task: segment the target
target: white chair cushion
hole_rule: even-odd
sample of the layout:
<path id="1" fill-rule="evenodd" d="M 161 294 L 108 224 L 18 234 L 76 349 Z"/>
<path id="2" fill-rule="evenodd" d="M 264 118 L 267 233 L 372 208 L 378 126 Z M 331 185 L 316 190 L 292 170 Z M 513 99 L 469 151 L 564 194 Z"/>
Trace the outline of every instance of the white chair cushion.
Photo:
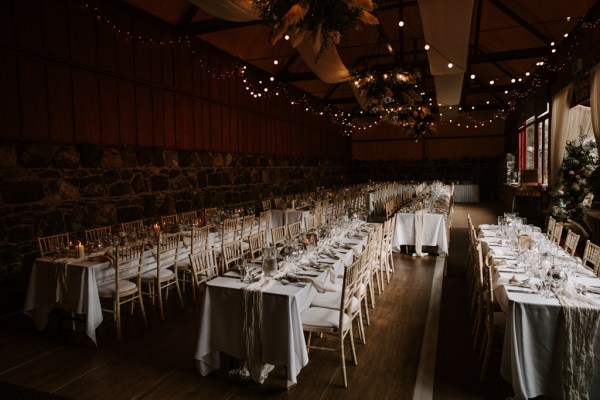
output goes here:
<path id="1" fill-rule="evenodd" d="M 366 291 L 366 285 L 364 283 L 360 283 L 358 286 L 357 291 L 357 296 L 359 296 L 360 297 L 365 295 Z"/>
<path id="2" fill-rule="evenodd" d="M 113 297 L 116 292 L 115 282 L 110 282 L 98 286 L 98 294 L 102 297 Z M 119 292 L 121 293 L 132 292 L 136 292 L 137 288 L 136 284 L 128 280 L 120 280 L 119 285 Z"/>
<path id="3" fill-rule="evenodd" d="M 178 269 L 185 270 L 191 270 L 191 263 L 189 259 L 188 257 L 188 259 L 180 260 L 178 263 Z"/>
<path id="4" fill-rule="evenodd" d="M 167 268 L 162 268 L 160 273 L 160 277 L 161 281 L 164 280 L 172 279 L 174 275 L 173 271 Z M 157 270 L 153 269 L 149 271 L 142 274 L 142 280 L 147 280 L 156 279 L 157 277 Z"/>
<path id="5" fill-rule="evenodd" d="M 326 292 L 322 293 L 318 293 L 313 300 L 310 307 L 318 307 L 339 310 L 341 303 L 341 292 Z M 351 300 L 351 312 L 357 311 L 360 306 L 359 300 L 355 296 Z"/>
<path id="6" fill-rule="evenodd" d="M 339 312 L 340 311 L 326 308 L 314 307 L 309 307 L 308 309 L 301 313 L 301 320 L 303 325 L 319 327 L 330 328 L 337 328 L 339 323 Z M 347 324 L 351 321 L 348 315 L 344 314 L 343 324 Z"/>

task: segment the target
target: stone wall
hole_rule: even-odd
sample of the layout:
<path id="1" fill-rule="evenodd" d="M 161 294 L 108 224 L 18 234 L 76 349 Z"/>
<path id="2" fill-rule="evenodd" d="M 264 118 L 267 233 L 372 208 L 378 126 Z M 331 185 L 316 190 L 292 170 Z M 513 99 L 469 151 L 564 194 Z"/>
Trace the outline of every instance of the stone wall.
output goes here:
<path id="1" fill-rule="evenodd" d="M 260 210 L 260 199 L 313 190 L 316 186 L 337 187 L 369 181 L 450 179 L 455 180 L 472 180 L 480 185 L 482 199 L 490 199 L 497 189 L 502 170 L 500 161 L 492 158 L 472 158 L 457 160 L 359 161 L 330 160 L 258 155 L 225 154 L 194 151 L 179 151 L 154 148 L 112 148 L 86 144 L 74 146 L 41 144 L 0 144 L 0 315 L 22 308 L 32 263 L 39 253 L 36 237 L 69 231 L 74 240 L 83 239 L 83 229 L 111 225 L 142 218 L 148 223 L 155 223 L 163 215 L 216 206 L 231 207 L 253 205 Z"/>
<path id="2" fill-rule="evenodd" d="M 83 238 L 83 230 L 93 227 L 115 225 L 121 222 L 143 218 L 149 223 L 155 222 L 163 215 L 216 206 L 245 206 L 253 203 L 259 211 L 260 199 L 311 190 L 318 186 L 338 186 L 353 183 L 347 175 L 349 161 L 341 161 L 258 155 L 220 154 L 192 151 L 180 151 L 151 148 L 112 148 L 89 145 L 67 146 L 43 144 L 0 144 L 0 314 L 21 309 L 32 263 L 39 253 L 36 237 L 69 231 L 75 240 Z"/>

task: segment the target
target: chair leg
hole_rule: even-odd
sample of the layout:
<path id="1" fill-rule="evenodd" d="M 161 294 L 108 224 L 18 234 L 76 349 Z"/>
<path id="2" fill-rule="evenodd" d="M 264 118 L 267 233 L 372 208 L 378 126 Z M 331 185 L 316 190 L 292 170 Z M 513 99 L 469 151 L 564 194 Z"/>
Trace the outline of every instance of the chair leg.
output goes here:
<path id="1" fill-rule="evenodd" d="M 141 292 L 138 292 L 137 298 L 139 303 L 144 325 L 146 328 L 148 325 L 147 318 L 145 310 L 144 302 L 143 301 L 143 297 Z"/>
<path id="2" fill-rule="evenodd" d="M 162 288 L 159 281 L 158 283 L 157 281 L 157 295 L 158 299 L 160 316 L 161 320 L 164 320 L 164 313 L 162 295 Z"/>
<path id="3" fill-rule="evenodd" d="M 199 286 L 197 282 L 197 279 L 194 273 L 191 273 L 191 280 L 192 292 L 193 304 L 196 304 L 197 300 L 196 295 L 196 290 L 197 286 Z M 184 289 L 185 287 L 185 282 L 184 284 Z"/>
<path id="4" fill-rule="evenodd" d="M 177 277 L 175 277 L 175 284 L 178 295 L 180 302 L 182 310 L 184 307 L 184 303 L 182 295 Z"/>
<path id="5" fill-rule="evenodd" d="M 365 313 L 365 317 L 367 326 L 370 326 L 370 321 L 368 307 L 369 309 L 368 304 L 367 298 L 365 295 L 364 299 Z"/>
<path id="6" fill-rule="evenodd" d="M 114 314 L 117 340 L 122 341 L 121 328 L 120 303 L 119 298 L 118 296 L 113 299 Z"/>
<path id="7" fill-rule="evenodd" d="M 341 331 L 340 333 L 339 331 L 340 350 L 340 354 L 342 373 L 343 387 L 346 388 L 348 387 L 345 359 L 344 342 L 344 336 Z M 352 330 L 350 327 L 350 340 L 352 340 L 353 335 Z"/>

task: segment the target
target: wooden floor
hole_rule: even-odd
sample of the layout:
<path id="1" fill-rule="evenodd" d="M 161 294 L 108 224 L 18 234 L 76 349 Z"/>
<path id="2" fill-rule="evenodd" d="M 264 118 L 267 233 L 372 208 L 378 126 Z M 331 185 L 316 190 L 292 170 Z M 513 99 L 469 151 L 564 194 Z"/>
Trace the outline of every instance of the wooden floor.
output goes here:
<path id="1" fill-rule="evenodd" d="M 193 305 L 188 292 L 185 310 L 178 309 L 176 298 L 171 298 L 165 321 L 161 323 L 154 309 L 147 307 L 150 327 L 144 328 L 138 317 L 125 317 L 122 342 L 116 342 L 112 323 L 103 323 L 98 331 L 98 347 L 94 347 L 83 333 L 68 333 L 69 322 L 63 322 L 63 330 L 58 329 L 58 315 L 53 316 L 51 326 L 43 332 L 38 332 L 27 316 L 19 315 L 0 320 L 0 380 L 77 399 L 197 399 L 249 399 L 263 397 L 293 399 L 412 399 L 430 298 L 431 285 L 436 257 L 416 259 L 404 254 L 395 254 L 396 273 L 384 293 L 376 298 L 377 306 L 371 313 L 371 325 L 367 327 L 367 344 L 357 344 L 358 366 L 348 365 L 349 389 L 342 389 L 339 360 L 333 352 L 311 350 L 309 363 L 298 376 L 298 384 L 289 390 L 285 388 L 285 369 L 277 367 L 263 386 L 227 375 L 229 361 L 222 370 L 202 378 L 195 370 L 193 359 L 199 326 L 198 307 Z M 479 384 L 477 359 L 470 347 L 470 321 L 467 314 L 464 274 L 465 241 L 461 239 L 466 221 L 465 213 L 470 211 L 476 223 L 489 222 L 495 218 L 497 210 L 489 205 L 466 206 L 456 205 L 448 260 L 448 273 L 444 280 L 438 344 L 436 362 L 434 399 L 483 399 L 502 398 L 510 394 L 510 387 L 499 378 L 499 362 L 490 366 L 491 383 Z"/>

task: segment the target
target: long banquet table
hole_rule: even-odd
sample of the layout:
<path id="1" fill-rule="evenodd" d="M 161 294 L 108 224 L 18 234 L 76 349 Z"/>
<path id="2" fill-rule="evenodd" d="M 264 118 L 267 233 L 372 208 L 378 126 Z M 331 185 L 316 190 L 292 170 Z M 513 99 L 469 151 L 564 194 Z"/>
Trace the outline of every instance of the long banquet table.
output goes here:
<path id="1" fill-rule="evenodd" d="M 501 375 L 514 387 L 515 399 L 523 400 L 544 395 L 554 398 L 563 398 L 563 378 L 561 369 L 564 358 L 562 347 L 563 334 L 560 329 L 563 316 L 562 307 L 556 297 L 545 297 L 537 291 L 524 288 L 517 283 L 528 279 L 522 266 L 515 265 L 509 252 L 502 252 L 499 238 L 495 236 L 494 230 L 487 227 L 480 230 L 486 250 L 492 249 L 500 255 L 495 256 L 494 293 L 500 307 L 507 315 L 501 365 Z M 594 342 L 594 370 L 589 399 L 600 399 L 600 325 L 596 332 Z M 570 278 L 591 288 L 600 287 L 600 280 L 580 264 L 575 275 Z M 587 297 L 600 305 L 600 296 L 588 293 Z"/>
<path id="2" fill-rule="evenodd" d="M 114 279 L 114 270 L 110 261 L 100 253 L 81 259 L 58 260 L 49 256 L 37 258 L 33 265 L 23 311 L 31 317 L 37 328 L 41 330 L 47 325 L 50 312 L 57 307 L 85 316 L 86 334 L 96 343 L 96 328 L 104 321 L 97 286 Z M 145 250 L 143 261 L 143 272 L 156 267 L 156 260 L 153 250 Z M 180 261 L 187 260 L 190 252 L 189 239 L 180 241 L 178 257 Z M 65 276 L 65 283 L 62 291 L 58 281 L 60 276 Z M 209 244 L 216 240 L 212 233 L 209 237 Z"/>
<path id="3" fill-rule="evenodd" d="M 299 372 L 309 361 L 300 316 L 301 312 L 309 307 L 317 292 L 313 285 L 308 284 L 302 287 L 277 283 L 264 290 L 262 309 L 262 358 L 266 363 L 286 366 L 288 387 L 296 384 Z M 240 283 L 239 275 L 232 272 L 208 282 L 206 290 L 195 357 L 197 369 L 202 375 L 206 375 L 220 367 L 220 351 L 241 360 L 245 359 L 245 344 L 243 332 L 242 288 L 248 284 Z M 352 250 L 337 250 L 338 260 L 330 260 L 334 267 L 336 274 L 341 274 L 344 267 L 351 264 L 355 255 L 359 255 L 367 242 L 367 235 L 360 239 L 346 239 L 342 241 L 352 246 Z M 316 278 L 323 282 L 327 281 L 329 272 L 325 270 Z"/>
<path id="4" fill-rule="evenodd" d="M 446 219 L 444 214 L 425 213 L 423 217 L 423 237 L 422 244 L 425 246 L 438 246 L 439 250 L 448 255 L 448 240 L 446 228 Z M 415 245 L 415 214 L 398 212 L 396 215 L 396 222 L 392 244 L 394 248 L 398 248 L 403 245 Z"/>

